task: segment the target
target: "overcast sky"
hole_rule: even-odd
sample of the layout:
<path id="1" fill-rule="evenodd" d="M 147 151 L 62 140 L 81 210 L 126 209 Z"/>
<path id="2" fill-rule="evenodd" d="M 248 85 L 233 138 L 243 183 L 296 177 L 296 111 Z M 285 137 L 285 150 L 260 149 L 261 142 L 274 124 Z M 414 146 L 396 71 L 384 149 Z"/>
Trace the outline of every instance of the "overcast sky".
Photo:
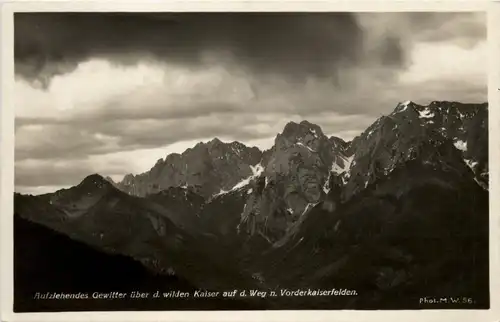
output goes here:
<path id="1" fill-rule="evenodd" d="M 127 173 L 139 173 L 150 169 L 157 160 L 172 152 L 181 152 L 199 142 L 218 137 L 225 142 L 235 140 L 265 149 L 271 146 L 276 135 L 288 121 L 307 120 L 320 126 L 325 133 L 351 140 L 381 115 L 390 113 L 400 101 L 410 100 L 424 104 L 434 100 L 451 100 L 484 103 L 487 99 L 486 15 L 482 13 L 359 13 L 267 14 L 96 14 L 92 13 L 64 14 L 19 14 L 15 15 L 16 125 L 16 191 L 37 194 L 77 184 L 84 176 L 96 172 L 119 180 Z"/>

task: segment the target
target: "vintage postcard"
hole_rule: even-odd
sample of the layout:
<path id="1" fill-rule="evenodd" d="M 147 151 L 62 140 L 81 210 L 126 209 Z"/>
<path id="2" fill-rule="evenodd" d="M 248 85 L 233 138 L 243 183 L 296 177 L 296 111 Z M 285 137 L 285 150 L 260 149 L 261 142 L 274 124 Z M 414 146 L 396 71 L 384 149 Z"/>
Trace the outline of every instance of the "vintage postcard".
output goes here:
<path id="1" fill-rule="evenodd" d="M 307 10 L 306 4 L 257 8 L 248 4 L 159 5 L 75 4 L 67 3 L 6 5 L 3 12 L 3 61 L 6 68 L 3 75 L 2 137 L 13 145 L 2 142 L 2 232 L 8 232 L 11 258 L 9 288 L 8 321 L 48 319 L 189 319 L 327 319 L 388 319 L 383 313 L 406 320 L 418 310 L 428 319 L 494 321 L 494 252 L 499 251 L 492 237 L 499 221 L 492 213 L 492 153 L 490 140 L 493 103 L 488 98 L 491 44 L 488 4 L 419 4 L 339 5 L 332 4 Z"/>

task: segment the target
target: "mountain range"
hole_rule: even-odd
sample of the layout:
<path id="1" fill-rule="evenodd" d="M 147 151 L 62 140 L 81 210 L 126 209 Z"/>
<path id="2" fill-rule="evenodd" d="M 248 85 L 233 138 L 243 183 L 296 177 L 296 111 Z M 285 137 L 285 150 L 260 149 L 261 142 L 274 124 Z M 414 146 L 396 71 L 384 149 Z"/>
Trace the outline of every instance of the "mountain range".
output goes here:
<path id="1" fill-rule="evenodd" d="M 160 160 L 148 171 L 139 175 L 128 174 L 120 183 L 93 173 L 74 187 L 38 196 L 14 194 L 16 225 L 40 225 L 79 243 L 85 244 L 108 256 L 124 256 L 141 264 L 153 275 L 176 276 L 193 287 L 210 290 L 256 289 L 269 290 L 308 288 L 320 289 L 343 288 L 356 290 L 358 295 L 341 297 L 277 297 L 264 300 L 245 299 L 252 308 L 291 309 L 381 309 L 424 308 L 419 301 L 423 296 L 472 298 L 473 303 L 462 303 L 465 308 L 489 308 L 488 251 L 489 216 L 488 167 L 488 104 L 466 104 L 457 102 L 435 101 L 425 106 L 408 101 L 398 104 L 391 114 L 379 118 L 362 133 L 349 142 L 325 135 L 320 127 L 305 120 L 299 123 L 289 122 L 277 136 L 272 147 L 264 151 L 237 142 L 225 143 L 216 138 L 206 143 L 200 143 L 180 154 L 171 154 Z M 457 307 L 442 303 L 431 308 Z M 220 309 L 227 307 L 225 303 L 214 304 Z"/>

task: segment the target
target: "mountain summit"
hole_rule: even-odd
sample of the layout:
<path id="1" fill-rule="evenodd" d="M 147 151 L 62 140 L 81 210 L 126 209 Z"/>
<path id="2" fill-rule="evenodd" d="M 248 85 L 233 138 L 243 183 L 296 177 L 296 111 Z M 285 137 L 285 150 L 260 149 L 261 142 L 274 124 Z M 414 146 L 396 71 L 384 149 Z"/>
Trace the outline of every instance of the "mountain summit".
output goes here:
<path id="1" fill-rule="evenodd" d="M 81 182 L 77 187 L 78 187 L 82 189 L 100 189 L 108 187 L 113 183 L 109 181 L 109 180 L 100 175 L 96 173 L 95 173 L 84 178 Z"/>
<path id="2" fill-rule="evenodd" d="M 487 104 L 465 104 L 456 102 L 434 101 L 426 106 L 420 105 L 410 102 L 399 104 L 391 114 L 381 117 L 359 136 L 352 141 L 353 160 L 345 193 L 347 198 L 361 190 L 367 185 L 374 182 L 379 172 L 385 175 L 393 171 L 396 166 L 414 158 L 418 146 L 425 142 L 430 142 L 434 145 L 446 139 L 452 140 L 456 148 L 461 151 L 465 162 L 475 169 L 476 178 L 484 188 L 487 184 L 488 154 Z M 470 148 L 474 153 L 467 152 Z"/>
<path id="3" fill-rule="evenodd" d="M 137 175 L 128 174 L 117 186 L 123 191 L 136 196 L 144 196 L 159 192 L 170 187 L 178 187 L 187 186 L 194 187 L 199 194 L 207 198 L 223 190 L 228 190 L 245 178 L 252 174 L 251 167 L 256 165 L 260 160 L 262 153 L 257 147 L 250 148 L 238 142 L 224 143 L 216 138 L 206 143 L 198 143 L 195 147 L 188 149 L 183 154 L 170 154 L 164 159 L 160 159 L 150 171 Z"/>

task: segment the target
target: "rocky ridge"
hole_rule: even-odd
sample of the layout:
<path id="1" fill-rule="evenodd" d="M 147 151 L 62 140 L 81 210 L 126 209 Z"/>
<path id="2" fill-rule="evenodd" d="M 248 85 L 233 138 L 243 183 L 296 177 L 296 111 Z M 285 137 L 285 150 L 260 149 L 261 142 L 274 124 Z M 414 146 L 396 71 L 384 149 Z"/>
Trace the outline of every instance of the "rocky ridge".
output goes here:
<path id="1" fill-rule="evenodd" d="M 250 166 L 256 165 L 261 157 L 261 152 L 257 147 L 250 148 L 238 142 L 224 143 L 216 138 L 206 143 L 200 143 L 180 154 L 170 154 L 164 159 L 159 159 L 150 171 L 137 175 L 127 174 L 122 181 L 116 184 L 118 188 L 132 195 L 143 197 L 150 194 L 159 192 L 170 187 L 193 187 L 201 196 L 208 197 L 223 190 L 229 190 L 242 179 L 252 174 Z"/>

